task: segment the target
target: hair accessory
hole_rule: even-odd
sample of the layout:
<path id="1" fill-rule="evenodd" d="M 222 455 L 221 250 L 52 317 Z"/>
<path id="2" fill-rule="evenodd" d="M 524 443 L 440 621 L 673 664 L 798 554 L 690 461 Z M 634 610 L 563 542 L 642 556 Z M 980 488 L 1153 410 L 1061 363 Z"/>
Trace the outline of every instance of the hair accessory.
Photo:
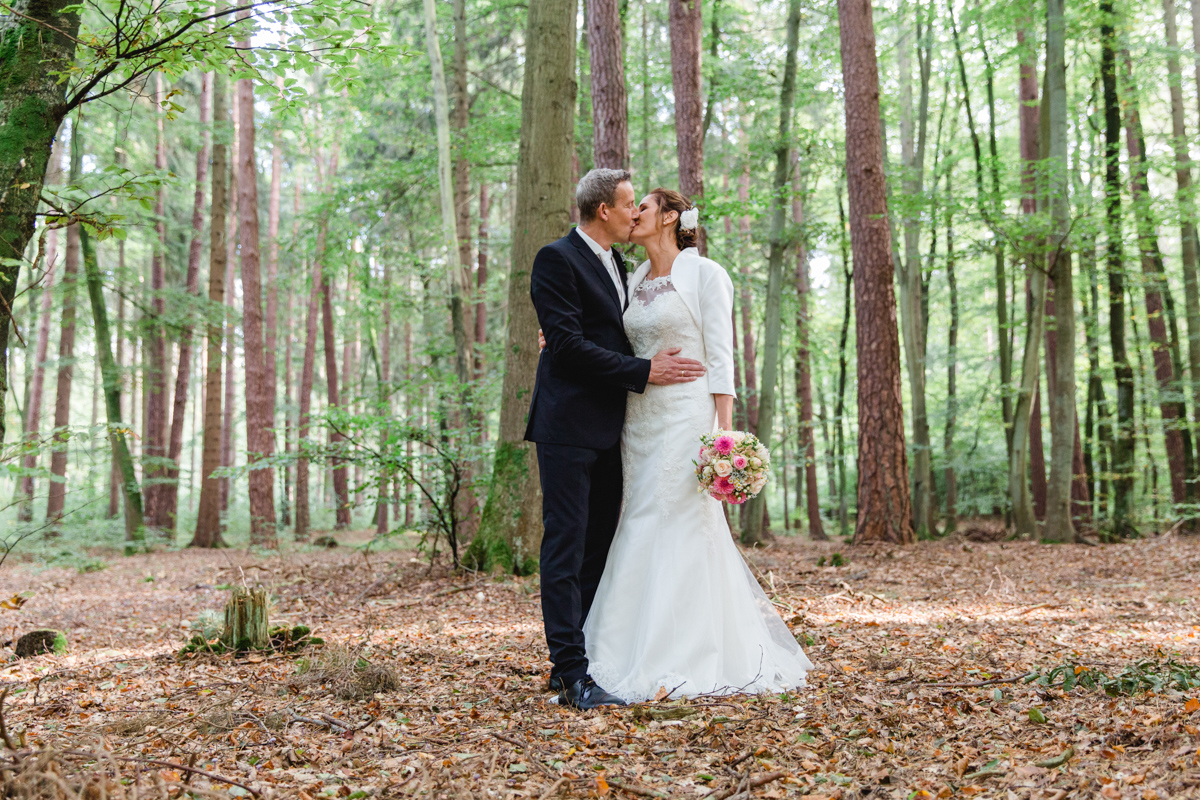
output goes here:
<path id="1" fill-rule="evenodd" d="M 682 212 L 679 218 L 679 227 L 683 230 L 694 230 L 698 227 L 699 211 L 698 207 L 693 207 Z"/>

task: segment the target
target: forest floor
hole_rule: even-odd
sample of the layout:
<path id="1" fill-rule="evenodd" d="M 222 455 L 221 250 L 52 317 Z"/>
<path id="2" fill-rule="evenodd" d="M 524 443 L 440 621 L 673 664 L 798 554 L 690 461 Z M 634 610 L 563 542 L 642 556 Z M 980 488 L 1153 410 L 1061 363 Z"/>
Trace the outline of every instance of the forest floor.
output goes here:
<path id="1" fill-rule="evenodd" d="M 7 766 L 23 754 L 29 782 L 35 760 L 65 788 L 92 780 L 91 797 L 259 796 L 311 800 L 323 797 L 712 797 L 862 797 L 1200 798 L 1200 689 L 1161 683 L 1162 665 L 1172 660 L 1181 681 L 1200 663 L 1200 537 L 1161 536 L 1112 546 L 1047 546 L 1022 542 L 979 542 L 957 535 L 907 548 L 859 548 L 787 538 L 746 556 L 815 665 L 807 688 L 786 696 L 716 698 L 580 713 L 551 704 L 536 578 L 454 574 L 405 549 L 371 552 L 352 546 L 262 556 L 241 550 L 164 552 L 132 557 L 99 552 L 89 571 L 9 561 L 0 576 L 2 596 L 33 592 L 20 611 L 0 610 L 6 638 L 42 625 L 70 632 L 68 653 L 11 661 L 0 670 L 0 687 L 9 690 L 3 718 L 14 743 L 2 756 Z M 266 585 L 274 596 L 273 621 L 307 625 L 327 643 L 297 653 L 177 656 L 204 610 L 220 611 L 232 584 Z M 1077 679 L 1125 676 L 1114 697 L 1097 688 L 1057 686 L 1067 673 Z M 1011 680 L 1032 671 L 1055 680 L 1048 686 Z M 847 563 L 818 567 L 837 550 Z"/>

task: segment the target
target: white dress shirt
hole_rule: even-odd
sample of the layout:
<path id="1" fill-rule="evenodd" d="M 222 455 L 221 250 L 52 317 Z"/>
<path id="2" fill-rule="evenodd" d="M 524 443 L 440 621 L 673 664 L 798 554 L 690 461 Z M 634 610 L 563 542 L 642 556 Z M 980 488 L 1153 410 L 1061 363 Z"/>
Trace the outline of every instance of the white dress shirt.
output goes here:
<path id="1" fill-rule="evenodd" d="M 622 306 L 625 300 L 625 288 L 624 281 L 616 267 L 614 258 L 611 249 L 605 249 L 584 232 L 581 227 L 577 227 L 576 231 L 593 252 L 597 255 L 612 279 Z"/>

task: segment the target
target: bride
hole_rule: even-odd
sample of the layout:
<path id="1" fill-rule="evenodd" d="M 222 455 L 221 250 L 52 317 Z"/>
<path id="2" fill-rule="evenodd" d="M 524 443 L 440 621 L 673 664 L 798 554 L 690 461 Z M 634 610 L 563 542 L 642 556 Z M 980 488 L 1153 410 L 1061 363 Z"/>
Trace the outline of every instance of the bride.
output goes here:
<path id="1" fill-rule="evenodd" d="M 608 691 L 628 702 L 706 694 L 774 692 L 803 686 L 811 664 L 752 575 L 733 542 L 720 502 L 699 491 L 693 465 L 703 433 L 731 428 L 734 396 L 733 363 L 732 284 L 724 268 L 697 253 L 697 212 L 680 192 L 659 188 L 644 197 L 630 241 L 645 247 L 649 257 L 628 280 L 630 303 L 624 314 L 625 330 L 637 356 L 647 359 L 665 348 L 681 347 L 681 355 L 703 361 L 707 367 L 706 377 L 691 383 L 647 387 L 643 394 L 630 392 L 620 448 L 625 475 L 621 516 L 595 599 L 583 627 L 591 676 Z"/>

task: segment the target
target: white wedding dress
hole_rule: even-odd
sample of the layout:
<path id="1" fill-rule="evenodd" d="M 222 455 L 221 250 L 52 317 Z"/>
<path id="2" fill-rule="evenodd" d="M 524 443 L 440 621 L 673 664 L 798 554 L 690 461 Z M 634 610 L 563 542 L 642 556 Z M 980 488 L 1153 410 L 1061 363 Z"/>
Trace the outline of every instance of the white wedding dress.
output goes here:
<path id="1" fill-rule="evenodd" d="M 715 404 L 706 379 L 668 386 L 647 385 L 644 394 L 630 393 L 621 444 L 624 469 L 623 509 L 601 580 L 584 629 L 590 674 L 602 688 L 631 703 L 654 699 L 663 688 L 672 698 L 710 694 L 776 692 L 805 686 L 805 672 L 813 667 L 749 570 L 733 541 L 719 501 L 699 492 L 692 459 L 697 458 L 701 436 L 715 428 Z M 634 286 L 623 322 L 637 356 L 648 359 L 664 348 L 681 346 L 681 356 L 705 361 L 704 335 L 668 276 Z"/>

